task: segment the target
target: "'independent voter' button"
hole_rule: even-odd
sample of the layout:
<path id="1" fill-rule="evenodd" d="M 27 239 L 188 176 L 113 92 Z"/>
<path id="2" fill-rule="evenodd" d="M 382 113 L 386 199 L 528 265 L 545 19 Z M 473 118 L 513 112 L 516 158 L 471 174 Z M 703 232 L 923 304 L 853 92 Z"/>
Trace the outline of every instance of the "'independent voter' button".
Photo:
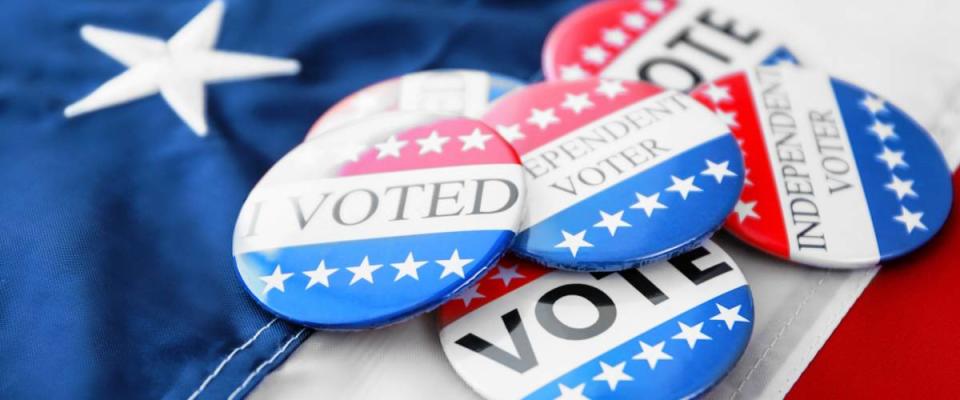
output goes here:
<path id="1" fill-rule="evenodd" d="M 731 127 L 742 147 L 747 171 L 747 181 L 740 200 L 725 226 L 731 232 L 751 245 L 778 256 L 804 264 L 833 268 L 869 267 L 914 250 L 929 240 L 942 227 L 950 210 L 952 191 L 950 171 L 942 154 L 929 134 L 905 113 L 879 96 L 824 74 L 788 66 L 757 68 L 721 78 L 694 91 L 693 96 L 716 111 Z"/>
<path id="2" fill-rule="evenodd" d="M 548 269 L 507 256 L 477 284 L 439 309 L 440 341 L 451 365 L 471 387 L 487 399 L 678 399 L 698 396 L 717 383 L 736 363 L 750 339 L 754 315 L 751 292 L 736 264 L 716 245 L 709 241 L 689 252 L 649 266 L 616 272 L 575 273 Z"/>
<path id="3" fill-rule="evenodd" d="M 461 69 L 416 72 L 387 80 L 369 86 L 345 98 L 333 106 L 314 123 L 307 135 L 308 139 L 338 126 L 383 112 L 394 111 L 416 111 L 473 118 L 479 118 L 492 102 L 506 93 L 524 85 L 519 80 L 482 71 Z"/>
<path id="4" fill-rule="evenodd" d="M 555 268 L 587 271 L 623 269 L 666 258 L 697 245 L 720 227 L 735 205 L 743 184 L 742 156 L 730 129 L 708 109 L 687 95 L 659 88 L 647 83 L 592 79 L 545 82 L 521 88 L 498 100 L 482 118 L 512 144 L 522 158 L 530 202 L 521 231 L 511 249 L 520 255 Z"/>
<path id="5" fill-rule="evenodd" d="M 575 80 L 590 76 L 620 79 L 637 79 L 652 82 L 664 87 L 685 91 L 702 82 L 739 69 L 760 64 L 796 63 L 794 56 L 782 46 L 780 41 L 754 24 L 725 12 L 711 2 L 692 0 L 679 2 L 674 0 L 612 0 L 589 4 L 570 14 L 555 26 L 548 37 L 543 50 L 543 70 L 548 80 Z"/>
<path id="6" fill-rule="evenodd" d="M 477 280 L 506 251 L 520 224 L 525 196 L 522 170 L 516 153 L 496 132 L 479 121 L 417 113 L 393 112 L 379 115 L 331 131 L 299 145 L 275 165 L 253 189 L 242 208 L 235 229 L 233 250 L 239 274 L 249 292 L 268 310 L 288 320 L 323 329 L 357 329 L 377 327 L 402 320 L 434 308 Z"/>

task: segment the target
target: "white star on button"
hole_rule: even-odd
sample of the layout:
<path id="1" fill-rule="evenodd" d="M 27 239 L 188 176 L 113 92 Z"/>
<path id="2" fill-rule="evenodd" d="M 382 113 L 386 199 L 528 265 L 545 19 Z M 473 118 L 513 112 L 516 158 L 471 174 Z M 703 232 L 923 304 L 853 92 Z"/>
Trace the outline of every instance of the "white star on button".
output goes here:
<path id="1" fill-rule="evenodd" d="M 81 28 L 80 34 L 85 41 L 129 69 L 111 79 L 83 98 L 66 107 L 63 114 L 68 118 L 129 102 L 158 93 L 197 136 L 205 136 L 208 131 L 205 115 L 205 84 L 232 80 L 251 79 L 282 75 L 295 75 L 301 68 L 296 60 L 268 57 L 250 54 L 213 50 L 218 37 L 224 12 L 224 2 L 218 0 L 212 2 L 165 42 L 153 37 L 86 25 Z"/>
<path id="2" fill-rule="evenodd" d="M 673 336 L 672 339 L 682 340 L 686 341 L 690 349 L 694 349 L 697 342 L 701 340 L 712 340 L 712 338 L 703 333 L 702 334 L 703 322 L 701 322 L 691 327 L 682 322 L 678 322 L 681 332 Z"/>
<path id="3" fill-rule="evenodd" d="M 718 86 L 712 83 L 710 83 L 707 88 L 703 93 L 710 99 L 713 104 L 719 104 L 723 102 L 731 101 L 732 98 L 729 92 L 730 88 L 727 86 Z"/>
<path id="4" fill-rule="evenodd" d="M 921 219 L 924 213 L 922 212 L 912 212 L 905 207 L 901 205 L 901 214 L 893 218 L 895 220 L 904 224 L 908 234 L 912 233 L 914 229 L 928 230 L 928 228 L 922 223 Z"/>
<path id="5" fill-rule="evenodd" d="M 497 267 L 498 273 L 490 279 L 498 279 L 502 281 L 505 287 L 508 287 L 513 279 L 518 279 L 526 277 L 518 272 L 517 271 L 517 265 L 511 267 L 499 266 Z"/>
<path id="6" fill-rule="evenodd" d="M 622 210 L 614 214 L 609 214 L 603 211 L 600 211 L 601 221 L 593 225 L 595 227 L 608 229 L 611 237 L 615 236 L 617 230 L 621 227 L 631 227 L 631 225 L 622 220 L 624 212 Z"/>
<path id="7" fill-rule="evenodd" d="M 879 121 L 875 121 L 873 125 L 869 128 L 882 142 L 890 138 L 896 138 L 897 136 L 894 130 L 895 126 L 892 124 L 883 123 Z"/>
<path id="8" fill-rule="evenodd" d="M 562 229 L 561 233 L 565 239 L 554 247 L 557 248 L 566 248 L 570 251 L 572 256 L 576 257 L 580 249 L 584 247 L 593 247 L 593 245 L 585 240 L 586 229 L 576 234 L 571 234 Z"/>
<path id="9" fill-rule="evenodd" d="M 639 30 L 645 28 L 647 24 L 647 20 L 643 14 L 636 12 L 631 12 L 629 13 L 624 13 L 622 18 L 622 22 L 625 27 L 631 28 L 635 30 Z"/>
<path id="10" fill-rule="evenodd" d="M 565 100 L 562 104 L 561 107 L 572 111 L 576 114 L 581 113 L 584 109 L 593 107 L 594 103 L 589 100 L 588 93 L 575 94 L 567 93 L 565 96 Z"/>
<path id="11" fill-rule="evenodd" d="M 656 14 L 660 14 L 664 11 L 666 6 L 662 0 L 646 0 L 643 5 L 645 9 L 649 12 Z"/>
<path id="12" fill-rule="evenodd" d="M 667 209 L 668 207 L 658 201 L 660 192 L 652 194 L 654 195 L 646 196 L 635 192 L 637 202 L 629 207 L 632 209 L 643 209 L 648 218 L 651 216 L 654 210 L 659 209 Z"/>
<path id="13" fill-rule="evenodd" d="M 420 146 L 419 155 L 423 155 L 431 152 L 439 154 L 442 154 L 444 144 L 451 139 L 448 137 L 440 137 L 437 131 L 432 131 L 428 137 L 416 140 L 417 144 Z"/>
<path id="14" fill-rule="evenodd" d="M 415 280 L 419 280 L 418 273 L 418 269 L 428 262 L 424 261 L 416 261 L 412 252 L 408 252 L 406 259 L 401 263 L 391 263 L 391 266 L 397 269 L 397 274 L 395 278 L 395 282 L 406 276 L 410 277 Z"/>
<path id="15" fill-rule="evenodd" d="M 737 115 L 735 112 L 731 112 L 719 110 L 718 109 L 715 113 L 724 124 L 731 128 L 738 128 L 739 125 L 736 119 Z"/>
<path id="16" fill-rule="evenodd" d="M 601 373 L 593 377 L 593 381 L 606 381 L 611 391 L 615 391 L 618 384 L 622 381 L 633 381 L 634 379 L 629 375 L 625 374 L 624 369 L 626 365 L 625 361 L 620 363 L 615 366 L 611 366 L 602 361 L 599 363 L 602 370 Z"/>
<path id="17" fill-rule="evenodd" d="M 457 136 L 458 138 L 463 144 L 461 151 L 467 151 L 473 149 L 485 150 L 485 143 L 489 140 L 493 138 L 493 134 L 483 134 L 479 128 L 475 128 L 470 135 Z"/>
<path id="18" fill-rule="evenodd" d="M 472 259 L 461 259 L 457 248 L 455 249 L 449 259 L 435 261 L 439 264 L 444 267 L 440 277 L 441 279 L 451 274 L 455 274 L 462 278 L 466 277 L 462 268 L 474 260 Z"/>
<path id="19" fill-rule="evenodd" d="M 381 159 L 389 156 L 399 158 L 401 149 L 406 146 L 408 142 L 403 140 L 397 140 L 395 136 L 392 135 L 384 142 L 373 145 L 378 149 L 377 159 Z"/>
<path id="20" fill-rule="evenodd" d="M 643 360 L 647 361 L 649 368 L 654 369 L 659 361 L 664 360 L 672 360 L 673 357 L 663 351 L 665 343 L 663 341 L 653 346 L 651 346 L 640 340 L 640 343 L 642 351 L 631 358 L 634 360 Z"/>
<path id="21" fill-rule="evenodd" d="M 352 285 L 361 280 L 371 283 L 374 283 L 372 273 L 381 268 L 383 264 L 377 264 L 371 265 L 369 262 L 368 256 L 365 256 L 360 265 L 346 268 L 354 274 L 349 284 Z"/>
<path id="22" fill-rule="evenodd" d="M 702 192 L 702 189 L 694 185 L 695 176 L 691 176 L 684 179 L 680 179 L 675 176 L 671 176 L 671 180 L 674 181 L 672 185 L 665 190 L 679 193 L 684 200 L 687 198 L 690 192 Z"/>
<path id="23" fill-rule="evenodd" d="M 284 282 L 291 277 L 294 273 L 283 273 L 279 264 L 278 264 L 271 275 L 263 276 L 259 277 L 266 285 L 263 290 L 263 294 L 267 294 L 270 290 L 275 289 L 279 290 L 280 292 L 284 292 L 285 290 Z"/>
<path id="24" fill-rule="evenodd" d="M 609 99 L 613 99 L 619 95 L 627 92 L 627 90 L 623 86 L 622 82 L 617 80 L 602 80 L 596 90 L 597 93 L 601 93 Z"/>
<path id="25" fill-rule="evenodd" d="M 885 101 L 877 97 L 871 95 L 867 95 L 862 99 L 861 103 L 870 113 L 875 114 L 887 111 Z"/>
<path id="26" fill-rule="evenodd" d="M 724 161 L 720 163 L 715 163 L 708 159 L 705 160 L 708 167 L 707 169 L 701 172 L 701 175 L 713 176 L 718 184 L 723 182 L 724 177 L 736 177 L 737 175 L 728 169 L 729 161 Z"/>
<path id="27" fill-rule="evenodd" d="M 478 293 L 479 285 L 473 285 L 463 290 L 459 295 L 454 298 L 461 300 L 463 303 L 464 307 L 469 307 L 472 300 L 480 298 L 485 298 L 485 295 Z"/>
<path id="28" fill-rule="evenodd" d="M 573 64 L 560 67 L 561 80 L 579 80 L 588 77 L 588 73 L 578 64 Z"/>
<path id="29" fill-rule="evenodd" d="M 904 152 L 900 151 L 893 151 L 889 148 L 885 147 L 881 154 L 877 155 L 877 159 L 884 162 L 887 166 L 889 170 L 893 170 L 899 166 L 908 167 L 908 164 L 903 160 Z"/>
<path id="30" fill-rule="evenodd" d="M 519 124 L 514 124 L 509 126 L 497 125 L 496 129 L 499 134 L 506 140 L 510 143 L 512 143 L 517 140 L 525 139 L 525 135 L 520 129 Z"/>
<path id="31" fill-rule="evenodd" d="M 528 123 L 538 126 L 542 131 L 552 124 L 558 123 L 561 121 L 554 115 L 554 109 L 550 108 L 543 110 L 533 108 L 531 111 L 531 116 L 527 120 Z"/>
<path id="32" fill-rule="evenodd" d="M 739 314 L 742 305 L 738 305 L 729 309 L 718 303 L 716 305 L 719 313 L 709 319 L 713 320 L 722 321 L 727 325 L 728 330 L 732 330 L 735 323 L 740 322 L 749 323 L 750 321 Z"/>
<path id="33" fill-rule="evenodd" d="M 603 49 L 600 45 L 594 45 L 582 48 L 582 57 L 584 61 L 590 63 L 599 65 L 604 63 L 607 59 L 608 55 L 607 51 Z"/>
<path id="34" fill-rule="evenodd" d="M 554 400 L 591 400 L 584 396 L 583 392 L 585 388 L 585 384 L 581 383 L 573 388 L 568 387 L 563 384 L 559 384 L 558 387 L 561 393 L 560 396 L 555 398 Z"/>
<path id="35" fill-rule="evenodd" d="M 745 202 L 741 200 L 738 200 L 734 210 L 738 218 L 738 220 L 741 224 L 748 218 L 760 219 L 760 216 L 754 211 L 757 201 Z"/>
<path id="36" fill-rule="evenodd" d="M 895 192 L 899 200 L 903 200 L 904 197 L 918 197 L 918 195 L 912 188 L 914 181 L 912 180 L 902 180 L 894 174 L 891 182 L 886 184 L 884 187 Z"/>
<path id="37" fill-rule="evenodd" d="M 320 284 L 326 287 L 329 287 L 329 276 L 338 271 L 338 268 L 327 268 L 324 260 L 321 260 L 316 269 L 311 271 L 305 271 L 302 273 L 310 278 L 310 279 L 305 289 L 309 289 L 315 285 Z"/>
<path id="38" fill-rule="evenodd" d="M 608 29 L 603 29 L 602 33 L 604 42 L 612 46 L 617 47 L 621 47 L 625 45 L 628 39 L 628 37 L 624 31 L 619 28 L 616 27 Z"/>

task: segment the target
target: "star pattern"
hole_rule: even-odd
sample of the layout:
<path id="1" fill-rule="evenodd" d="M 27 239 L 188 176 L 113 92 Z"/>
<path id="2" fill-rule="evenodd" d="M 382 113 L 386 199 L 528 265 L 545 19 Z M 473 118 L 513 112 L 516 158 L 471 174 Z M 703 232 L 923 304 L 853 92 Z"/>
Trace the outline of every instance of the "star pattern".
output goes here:
<path id="1" fill-rule="evenodd" d="M 309 289 L 318 283 L 325 287 L 329 287 L 329 276 L 338 271 L 338 268 L 327 268 L 324 260 L 321 260 L 319 264 L 315 270 L 305 271 L 302 273 L 310 278 L 310 279 L 305 289 Z"/>
<path id="2" fill-rule="evenodd" d="M 670 360 L 674 358 L 663 351 L 665 343 L 662 341 L 657 344 L 652 346 L 642 341 L 639 342 L 642 351 L 631 358 L 634 360 L 643 360 L 647 362 L 650 369 L 654 371 L 659 361 Z"/>
<path id="3" fill-rule="evenodd" d="M 611 366 L 601 360 L 600 365 L 602 372 L 592 378 L 595 381 L 603 381 L 607 383 L 610 390 L 615 391 L 619 383 L 623 381 L 633 381 L 634 379 L 623 371 L 626 366 L 626 361 L 620 363 L 614 366 Z"/>
<path id="4" fill-rule="evenodd" d="M 579 64 L 573 64 L 569 65 L 564 65 L 560 67 L 561 80 L 578 80 L 587 78 L 589 75 L 587 71 L 582 68 Z"/>
<path id="5" fill-rule="evenodd" d="M 440 277 L 442 279 L 449 275 L 454 274 L 462 278 L 466 277 L 462 268 L 472 262 L 473 262 L 473 259 L 463 259 L 460 257 L 459 250 L 455 248 L 449 259 L 435 261 L 439 264 L 444 267 Z"/>
<path id="6" fill-rule="evenodd" d="M 673 181 L 673 185 L 667 188 L 666 191 L 675 192 L 679 193 L 684 200 L 688 197 L 689 193 L 694 192 L 702 192 L 703 190 L 699 187 L 694 184 L 695 176 L 691 176 L 684 179 L 677 178 L 676 176 L 671 176 L 671 180 Z"/>
<path id="7" fill-rule="evenodd" d="M 904 225 L 908 234 L 912 233 L 916 229 L 926 230 L 928 229 L 921 220 L 924 213 L 922 212 L 913 212 L 909 210 L 904 206 L 901 205 L 901 214 L 894 217 L 894 219 Z"/>
<path id="8" fill-rule="evenodd" d="M 205 111 L 205 87 L 207 83 L 297 74 L 301 67 L 296 60 L 214 50 L 225 10 L 224 1 L 214 0 L 166 41 L 147 36 L 88 25 L 81 27 L 81 36 L 86 42 L 127 67 L 127 70 L 111 79 L 83 98 L 67 106 L 63 114 L 69 118 L 126 103 L 159 93 L 176 115 L 198 136 L 205 136 L 208 132 Z"/>
<path id="9" fill-rule="evenodd" d="M 648 22 L 646 18 L 642 13 L 636 12 L 629 12 L 623 14 L 621 21 L 624 26 L 630 28 L 634 30 L 641 30 L 647 27 Z"/>
<path id="10" fill-rule="evenodd" d="M 576 114 L 580 114 L 584 109 L 590 108 L 595 105 L 590 101 L 588 93 L 575 94 L 567 93 L 565 96 L 565 100 L 562 104 L 561 107 L 572 111 Z"/>
<path id="11" fill-rule="evenodd" d="M 392 157 L 399 158 L 401 149 L 406 146 L 408 142 L 404 140 L 397 140 L 396 135 L 392 135 L 384 142 L 373 145 L 378 149 L 377 159 L 382 159 L 386 157 Z"/>
<path id="12" fill-rule="evenodd" d="M 517 271 L 518 266 L 514 265 L 511 267 L 506 267 L 501 265 L 497 267 L 497 274 L 491 277 L 495 279 L 501 280 L 505 287 L 509 287 L 511 281 L 515 279 L 521 279 L 526 277 Z"/>
<path id="13" fill-rule="evenodd" d="M 715 163 L 708 159 L 705 161 L 708 167 L 707 169 L 701 172 L 701 175 L 713 176 L 718 184 L 722 182 L 725 177 L 736 177 L 737 175 L 729 169 L 729 161 L 723 161 L 719 163 Z"/>
<path id="14" fill-rule="evenodd" d="M 601 80 L 599 86 L 595 91 L 605 96 L 609 99 L 613 99 L 622 94 L 627 92 L 626 88 L 623 86 L 623 82 L 618 80 Z"/>
<path id="15" fill-rule="evenodd" d="M 531 116 L 526 120 L 530 124 L 535 125 L 544 131 L 549 125 L 559 123 L 560 119 L 556 116 L 553 108 L 549 108 L 544 110 L 533 108 L 531 111 Z"/>
<path id="16" fill-rule="evenodd" d="M 524 139 L 526 136 L 520 129 L 520 124 L 513 124 L 508 126 L 501 125 L 497 125 L 496 129 L 499 134 L 506 140 L 511 143 L 518 140 Z"/>
<path id="17" fill-rule="evenodd" d="M 623 220 L 624 211 L 622 210 L 614 214 L 609 214 L 603 211 L 600 211 L 601 221 L 592 226 L 596 227 L 608 229 L 611 237 L 615 236 L 618 229 L 622 227 L 631 227 L 632 225 Z"/>
<path id="18" fill-rule="evenodd" d="M 441 154 L 443 151 L 443 145 L 451 139 L 445 136 L 443 137 L 439 136 L 438 131 L 432 131 L 430 135 L 426 138 L 415 140 L 420 147 L 419 154 L 422 155 L 429 153 L 434 153 Z"/>
<path id="19" fill-rule="evenodd" d="M 560 232 L 565 239 L 553 247 L 558 248 L 564 248 L 568 249 L 573 257 L 576 257 L 581 247 L 593 247 L 593 245 L 584 239 L 586 233 L 586 229 L 575 234 L 571 234 L 564 230 Z"/>
<path id="20" fill-rule="evenodd" d="M 677 322 L 681 332 L 673 336 L 672 339 L 681 340 L 686 341 L 690 349 L 694 349 L 698 341 L 703 340 L 712 340 L 712 338 L 702 332 L 703 326 L 703 321 L 690 327 L 682 322 Z"/>
<path id="21" fill-rule="evenodd" d="M 384 265 L 380 264 L 370 264 L 369 257 L 365 256 L 359 266 L 349 267 L 346 269 L 354 274 L 349 284 L 352 285 L 362 280 L 374 284 L 373 273 Z"/>
<path id="22" fill-rule="evenodd" d="M 599 65 L 605 63 L 609 55 L 607 51 L 600 45 L 594 45 L 582 48 L 582 57 L 583 61 L 587 63 Z"/>
<path id="23" fill-rule="evenodd" d="M 718 86 L 713 83 L 710 83 L 704 93 L 710 100 L 714 105 L 718 105 L 722 103 L 732 101 L 732 98 L 730 94 L 730 88 L 726 86 Z"/>
<path id="24" fill-rule="evenodd" d="M 721 321 L 725 324 L 728 330 L 732 330 L 737 322 L 749 323 L 750 321 L 741 315 L 739 313 L 742 305 L 737 305 L 731 308 L 727 308 L 717 302 L 716 306 L 719 313 L 711 317 L 710 320 Z"/>
<path id="25" fill-rule="evenodd" d="M 918 197 L 917 193 L 913 189 L 914 180 L 901 180 L 897 175 L 892 175 L 892 181 L 884 186 L 886 188 L 895 192 L 897 196 L 898 200 L 902 200 L 906 197 Z"/>
<path id="26" fill-rule="evenodd" d="M 739 124 L 737 121 L 737 113 L 730 111 L 717 111 L 715 113 L 724 124 L 731 128 L 739 128 Z"/>
<path id="27" fill-rule="evenodd" d="M 470 135 L 460 136 L 458 138 L 463 144 L 461 151 L 467 151 L 472 149 L 485 150 L 487 141 L 493 138 L 493 134 L 484 134 L 479 128 L 475 128 Z"/>
<path id="28" fill-rule="evenodd" d="M 629 38 L 627 34 L 621 28 L 617 27 L 612 27 L 614 28 L 603 29 L 602 35 L 603 37 L 603 41 L 610 46 L 619 47 L 625 46 Z"/>
<path id="29" fill-rule="evenodd" d="M 741 200 L 743 199 L 738 199 L 737 203 L 735 207 L 734 212 L 737 216 L 738 220 L 741 224 L 748 218 L 760 219 L 760 217 L 754 210 L 757 204 L 757 201 L 753 201 L 745 202 Z"/>
<path id="30" fill-rule="evenodd" d="M 894 130 L 895 126 L 893 124 L 883 123 L 878 120 L 868 129 L 873 133 L 882 141 L 892 138 L 896 138 L 897 136 Z"/>
<path id="31" fill-rule="evenodd" d="M 398 281 L 404 277 L 409 277 L 415 280 L 419 280 L 418 269 L 427 263 L 426 261 L 416 261 L 412 252 L 409 252 L 405 260 L 400 263 L 390 263 L 391 266 L 397 269 L 397 274 L 394 281 Z"/>
<path id="32" fill-rule="evenodd" d="M 571 388 L 563 384 L 559 384 L 560 396 L 555 398 L 555 400 L 591 400 L 585 396 L 584 396 L 583 392 L 585 388 L 585 384 L 581 384 Z"/>
<path id="33" fill-rule="evenodd" d="M 476 299 L 485 298 L 486 296 L 478 292 L 480 286 L 476 285 L 473 285 L 463 290 L 460 294 L 459 294 L 454 298 L 463 302 L 464 307 L 469 307 L 471 302 Z"/>
<path id="34" fill-rule="evenodd" d="M 650 217 L 656 209 L 667 209 L 667 206 L 659 202 L 659 197 L 660 193 L 658 191 L 652 195 L 646 196 L 639 193 L 635 193 L 636 203 L 630 206 L 631 209 L 642 209 L 648 218 Z"/>
<path id="35" fill-rule="evenodd" d="M 285 292 L 285 287 L 284 282 L 295 274 L 291 273 L 284 273 L 282 270 L 280 265 L 276 265 L 272 275 L 262 276 L 258 278 L 267 284 L 266 285 L 263 290 L 263 294 L 266 294 L 275 289 L 281 292 Z"/>

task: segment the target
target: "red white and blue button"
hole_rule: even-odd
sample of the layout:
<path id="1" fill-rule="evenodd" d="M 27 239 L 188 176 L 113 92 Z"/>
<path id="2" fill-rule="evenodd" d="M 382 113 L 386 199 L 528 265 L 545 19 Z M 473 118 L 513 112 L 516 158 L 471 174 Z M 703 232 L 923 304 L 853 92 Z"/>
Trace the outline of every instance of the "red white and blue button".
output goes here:
<path id="1" fill-rule="evenodd" d="M 905 113 L 878 95 L 822 73 L 784 66 L 756 68 L 724 77 L 696 89 L 692 95 L 720 115 L 730 126 L 743 149 L 747 171 L 747 181 L 740 200 L 726 224 L 727 230 L 756 247 L 783 258 L 810 265 L 833 268 L 869 267 L 914 250 L 932 238 L 945 222 L 951 205 L 952 189 L 949 169 L 940 150 L 929 134 Z"/>
<path id="2" fill-rule="evenodd" d="M 522 86 L 522 82 L 513 78 L 477 70 L 457 69 L 416 72 L 379 82 L 362 89 L 348 96 L 333 106 L 316 121 L 306 136 L 310 138 L 322 132 L 352 121 L 356 121 L 379 113 L 393 111 L 415 111 L 474 118 L 479 118 L 492 102 L 506 93 Z"/>
<path id="3" fill-rule="evenodd" d="M 477 280 L 506 251 L 520 224 L 525 197 L 522 170 L 516 153 L 493 129 L 476 120 L 419 113 L 397 112 L 382 114 L 332 130 L 299 145 L 275 165 L 252 190 L 239 215 L 234 236 L 234 254 L 239 274 L 250 294 L 268 310 L 288 320 L 321 329 L 359 329 L 376 327 L 403 320 L 434 308 Z"/>
<path id="4" fill-rule="evenodd" d="M 507 256 L 478 283 L 439 309 L 440 342 L 452 367 L 474 390 L 487 399 L 688 399 L 703 393 L 724 377 L 743 353 L 751 335 L 754 318 L 753 299 L 744 277 L 730 257 L 708 240 L 692 251 L 648 266 L 616 272 L 577 273 L 547 269 L 530 262 Z"/>
<path id="5" fill-rule="evenodd" d="M 556 268 L 586 271 L 622 269 L 666 258 L 697 245 L 720 227 L 735 205 L 743 184 L 742 158 L 737 144 L 728 127 L 709 110 L 685 94 L 659 88 L 650 83 L 592 79 L 575 81 L 557 81 L 535 84 L 515 91 L 497 101 L 482 119 L 497 130 L 522 156 L 527 184 L 529 203 L 522 229 L 512 248 L 517 254 Z"/>
<path id="6" fill-rule="evenodd" d="M 700 83 L 743 68 L 761 64 L 796 63 L 794 56 L 774 37 L 754 24 L 739 17 L 732 16 L 708 1 L 644 0 L 609 0 L 589 4 L 566 16 L 549 34 L 543 50 L 543 70 L 547 80 L 575 80 L 590 76 L 649 81 L 664 87 L 684 91 L 691 89 Z"/>

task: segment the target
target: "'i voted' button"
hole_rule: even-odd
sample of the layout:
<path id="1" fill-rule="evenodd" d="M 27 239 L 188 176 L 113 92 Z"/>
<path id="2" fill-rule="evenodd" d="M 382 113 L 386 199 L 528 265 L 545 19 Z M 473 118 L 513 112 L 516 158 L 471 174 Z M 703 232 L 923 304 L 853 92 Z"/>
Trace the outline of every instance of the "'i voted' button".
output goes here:
<path id="1" fill-rule="evenodd" d="M 723 378 L 741 356 L 751 335 L 754 313 L 750 289 L 738 267 L 716 244 L 706 241 L 703 246 L 653 265 L 616 272 L 575 273 L 548 269 L 507 256 L 478 283 L 439 309 L 440 340 L 445 353 L 455 370 L 474 390 L 487 399 L 689 399 L 703 393 Z"/>
<path id="2" fill-rule="evenodd" d="M 740 151 L 727 126 L 708 109 L 687 95 L 638 81 L 630 82 L 590 78 L 577 81 L 557 81 L 535 84 L 515 91 L 497 101 L 482 119 L 501 134 L 521 155 L 529 196 L 527 211 L 521 230 L 511 249 L 518 254 L 552 267 L 585 271 L 622 269 L 666 258 L 697 245 L 720 227 L 735 205 L 743 184 L 743 169 Z"/>
<path id="3" fill-rule="evenodd" d="M 725 227 L 731 232 L 751 245 L 783 258 L 810 265 L 833 268 L 869 267 L 914 250 L 929 240 L 944 224 L 951 206 L 951 174 L 943 156 L 929 134 L 905 113 L 875 94 L 821 73 L 788 66 L 756 68 L 724 77 L 696 89 L 691 95 L 711 108 L 729 124 L 742 147 L 747 171 L 745 189 Z"/>
<path id="4" fill-rule="evenodd" d="M 368 117 L 375 114 L 390 111 L 418 111 L 438 114 L 479 118 L 492 102 L 504 94 L 523 85 L 520 80 L 482 71 L 459 69 L 417 72 L 386 80 L 367 87 L 345 98 L 333 106 L 316 121 L 308 133 L 308 139 L 340 125 Z"/>
<path id="5" fill-rule="evenodd" d="M 707 1 L 643 0 L 611 0 L 589 4 L 570 14 L 555 26 L 547 38 L 543 52 L 543 71 L 548 80 L 575 80 L 590 76 L 620 79 L 639 79 L 677 90 L 686 91 L 702 82 L 739 69 L 760 64 L 797 63 L 794 57 L 777 39 L 754 24 L 729 14 Z"/>
<path id="6" fill-rule="evenodd" d="M 331 131 L 299 145 L 275 165 L 253 189 L 242 208 L 235 229 L 233 250 L 240 277 L 251 295 L 266 309 L 288 320 L 321 329 L 357 329 L 379 327 L 433 309 L 478 279 L 506 251 L 520 224 L 525 194 L 521 165 L 515 151 L 490 128 L 477 120 L 404 112 L 385 113 Z"/>

